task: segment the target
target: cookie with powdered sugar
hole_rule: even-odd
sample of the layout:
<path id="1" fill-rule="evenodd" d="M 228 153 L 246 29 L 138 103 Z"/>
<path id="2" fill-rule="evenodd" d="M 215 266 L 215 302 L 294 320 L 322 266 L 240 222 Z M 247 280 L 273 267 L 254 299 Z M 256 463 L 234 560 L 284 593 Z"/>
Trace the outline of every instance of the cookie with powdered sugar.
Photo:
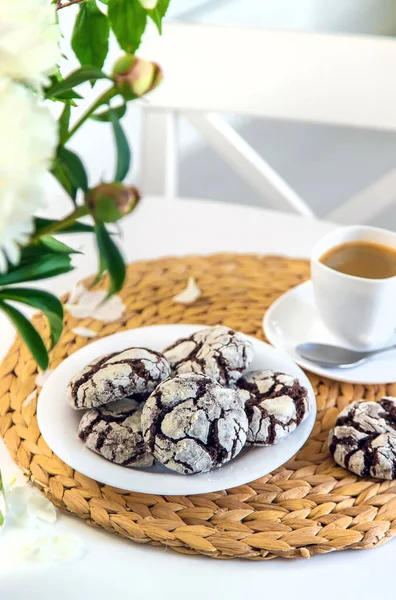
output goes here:
<path id="1" fill-rule="evenodd" d="M 223 385 L 231 386 L 236 383 L 253 359 L 253 348 L 249 339 L 241 333 L 224 326 L 217 326 L 201 330 L 186 338 L 180 339 L 163 351 L 164 355 L 169 362 L 174 373 L 178 375 L 189 373 L 194 373 L 209 376 Z"/>
<path id="2" fill-rule="evenodd" d="M 359 476 L 391 480 L 396 478 L 396 398 L 390 397 L 385 397 L 377 402 L 358 401 L 347 406 L 338 416 L 334 427 L 329 434 L 329 449 L 336 463 Z"/>
<path id="3" fill-rule="evenodd" d="M 236 384 L 241 398 L 244 402 L 249 424 L 247 438 L 247 444 L 264 446 L 276 444 L 292 432 L 308 415 L 310 408 L 310 403 L 307 389 L 301 385 L 295 377 L 284 373 L 267 370 L 247 372 Z"/>
<path id="4" fill-rule="evenodd" d="M 168 361 L 158 352 L 142 348 L 131 348 L 120 352 L 108 354 L 97 359 L 90 363 L 74 376 L 69 383 L 67 390 L 67 397 L 69 402 L 74 409 L 85 409 L 98 407 L 117 400 L 133 395 L 139 395 L 142 400 L 148 397 L 155 387 L 170 375 L 170 367 Z"/>
<path id="5" fill-rule="evenodd" d="M 145 403 L 142 413 L 142 426 L 144 439 L 149 449 L 158 461 L 170 469 L 182 474 L 202 473 L 221 466 L 236 456 L 245 445 L 247 430 L 247 419 L 242 402 L 237 392 L 231 389 L 227 389 L 208 377 L 195 374 L 183 374 L 160 384 Z"/>
<path id="6" fill-rule="evenodd" d="M 78 435 L 86 447 L 114 463 L 127 467 L 151 467 L 155 459 L 148 450 L 143 438 L 141 423 L 142 404 L 134 400 L 120 400 L 99 408 L 87 411 L 83 416 L 79 424 Z"/>

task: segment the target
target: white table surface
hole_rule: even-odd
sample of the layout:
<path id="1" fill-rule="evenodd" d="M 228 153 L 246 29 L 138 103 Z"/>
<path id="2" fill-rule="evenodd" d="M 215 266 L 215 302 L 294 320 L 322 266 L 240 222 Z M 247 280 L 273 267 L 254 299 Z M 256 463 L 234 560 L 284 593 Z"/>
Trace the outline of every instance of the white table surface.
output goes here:
<path id="1" fill-rule="evenodd" d="M 57 600 L 84 599 L 106 600 L 121 597 L 136 600 L 157 598 L 177 600 L 181 598 L 197 599 L 225 597 L 229 600 L 251 597 L 298 598 L 327 600 L 336 596 L 368 599 L 379 593 L 392 572 L 396 545 L 391 542 L 375 550 L 360 552 L 340 552 L 298 561 L 274 560 L 268 562 L 218 561 L 202 557 L 184 556 L 167 550 L 134 544 L 102 531 L 91 529 L 74 517 L 61 515 L 57 527 L 78 535 L 85 543 L 84 556 L 77 562 L 55 566 L 20 563 L 0 564 L 0 597 L 6 600 L 23 599 Z M 170 201 L 152 198 L 144 200 L 138 210 L 124 221 L 124 245 L 128 260 L 192 253 L 206 254 L 219 251 L 277 253 L 307 258 L 314 243 L 333 228 L 332 224 L 259 209 L 192 200 Z M 66 291 L 76 280 L 95 270 L 95 260 L 91 245 L 81 236 L 75 236 L 76 245 L 84 246 L 87 256 L 78 258 L 78 270 L 46 285 L 57 292 Z M 7 477 L 16 471 L 4 446 L 0 442 L 0 466 Z M 12 338 L 12 329 L 1 319 L 0 353 L 4 355 Z M 50 204 L 64 210 L 63 199 Z"/>

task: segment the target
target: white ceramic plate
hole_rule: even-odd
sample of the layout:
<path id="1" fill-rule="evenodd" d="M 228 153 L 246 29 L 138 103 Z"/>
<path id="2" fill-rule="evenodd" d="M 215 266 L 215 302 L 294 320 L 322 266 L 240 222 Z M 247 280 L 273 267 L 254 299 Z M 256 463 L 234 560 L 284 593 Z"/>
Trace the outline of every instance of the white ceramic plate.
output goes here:
<path id="1" fill-rule="evenodd" d="M 160 465 L 145 469 L 126 468 L 112 463 L 86 448 L 77 437 L 78 424 L 83 412 L 72 409 L 67 403 L 65 396 L 68 382 L 75 373 L 95 358 L 108 352 L 119 351 L 132 346 L 147 347 L 159 351 L 179 338 L 188 336 L 203 327 L 192 325 L 158 325 L 123 332 L 101 339 L 88 345 L 76 352 L 59 365 L 47 380 L 40 394 L 37 413 L 39 427 L 46 442 L 56 455 L 72 467 L 90 478 L 122 489 L 152 494 L 182 495 L 206 493 L 240 485 L 263 476 L 284 463 L 298 451 L 309 436 L 315 422 L 316 406 L 314 392 L 305 374 L 286 354 L 254 338 L 250 338 L 254 346 L 255 357 L 250 369 L 261 369 L 268 368 L 286 372 L 296 376 L 309 391 L 313 408 L 306 420 L 286 439 L 275 446 L 263 448 L 245 448 L 234 460 L 220 468 L 204 474 L 186 476 L 175 473 Z"/>
<path id="2" fill-rule="evenodd" d="M 323 367 L 300 357 L 294 348 L 300 343 L 311 341 L 336 345 L 340 345 L 339 341 L 327 330 L 318 313 L 314 298 L 312 283 L 308 281 L 294 288 L 283 295 L 269 307 L 263 321 L 263 327 L 267 338 L 275 347 L 285 351 L 302 367 L 314 373 L 336 380 L 353 383 L 368 384 L 380 384 L 393 382 L 396 378 L 395 366 L 396 362 L 396 350 L 392 350 L 376 357 L 360 365 L 346 369 Z"/>

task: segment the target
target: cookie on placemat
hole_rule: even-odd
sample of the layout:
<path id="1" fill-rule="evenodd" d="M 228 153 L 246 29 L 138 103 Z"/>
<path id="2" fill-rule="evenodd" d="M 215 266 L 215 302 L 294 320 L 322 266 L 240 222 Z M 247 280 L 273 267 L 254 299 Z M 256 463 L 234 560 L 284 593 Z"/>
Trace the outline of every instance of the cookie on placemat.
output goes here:
<path id="1" fill-rule="evenodd" d="M 195 373 L 211 377 L 223 385 L 233 385 L 238 380 L 249 365 L 253 358 L 253 350 L 251 342 L 241 333 L 223 326 L 217 326 L 198 331 L 188 338 L 180 339 L 163 351 L 173 370 L 176 374 Z"/>
<path id="2" fill-rule="evenodd" d="M 244 402 L 249 425 L 246 443 L 256 445 L 272 445 L 280 441 L 293 431 L 305 418 L 309 414 L 310 407 L 307 389 L 301 385 L 295 377 L 284 373 L 267 370 L 260 370 L 247 373 L 238 381 L 237 386 L 241 398 Z"/>
<path id="3" fill-rule="evenodd" d="M 348 406 L 339 414 L 334 427 L 329 433 L 329 449 L 336 463 L 360 476 L 368 476 L 388 480 L 396 478 L 396 398 L 385 397 L 377 402 L 358 401 Z"/>
<path id="4" fill-rule="evenodd" d="M 110 461 L 126 467 L 150 467 L 154 461 L 152 454 L 148 452 L 142 433 L 141 422 L 142 405 L 134 400 L 121 400 L 108 404 L 104 407 L 87 411 L 81 419 L 78 431 L 79 437 L 87 448 L 99 454 Z"/>
<path id="5" fill-rule="evenodd" d="M 108 354 L 97 359 L 89 364 L 72 378 L 68 385 L 67 394 L 68 400 L 72 407 L 76 409 L 94 408 L 129 396 L 139 394 L 143 400 L 154 390 L 156 386 L 170 375 L 170 365 L 161 353 L 143 348 L 131 348 L 121 352 Z"/>
<path id="6" fill-rule="evenodd" d="M 222 465 L 236 456 L 245 444 L 247 429 L 247 420 L 242 401 L 234 390 L 226 389 L 209 377 L 193 374 L 184 374 L 168 380 L 157 387 L 143 407 L 142 418 L 143 435 L 149 449 L 154 455 L 156 459 L 167 467 L 182 474 L 188 474 L 205 472 Z"/>

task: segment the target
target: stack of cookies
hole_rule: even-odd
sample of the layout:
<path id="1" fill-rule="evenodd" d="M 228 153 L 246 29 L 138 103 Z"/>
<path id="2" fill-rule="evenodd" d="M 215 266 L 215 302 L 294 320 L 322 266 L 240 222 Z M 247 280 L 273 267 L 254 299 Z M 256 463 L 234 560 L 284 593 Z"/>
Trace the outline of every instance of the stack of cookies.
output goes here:
<path id="1" fill-rule="evenodd" d="M 132 348 L 98 358 L 73 377 L 68 386 L 68 401 L 75 410 L 85 410 L 79 426 L 78 435 L 87 448 L 120 465 L 128 467 L 149 467 L 156 461 L 181 474 L 202 473 L 221 466 L 237 456 L 245 445 L 272 445 L 285 438 L 305 419 L 310 409 L 307 390 L 291 375 L 267 370 L 245 372 L 254 358 L 251 341 L 240 333 L 222 326 L 200 330 L 188 338 L 178 340 L 160 353 L 144 348 Z"/>

